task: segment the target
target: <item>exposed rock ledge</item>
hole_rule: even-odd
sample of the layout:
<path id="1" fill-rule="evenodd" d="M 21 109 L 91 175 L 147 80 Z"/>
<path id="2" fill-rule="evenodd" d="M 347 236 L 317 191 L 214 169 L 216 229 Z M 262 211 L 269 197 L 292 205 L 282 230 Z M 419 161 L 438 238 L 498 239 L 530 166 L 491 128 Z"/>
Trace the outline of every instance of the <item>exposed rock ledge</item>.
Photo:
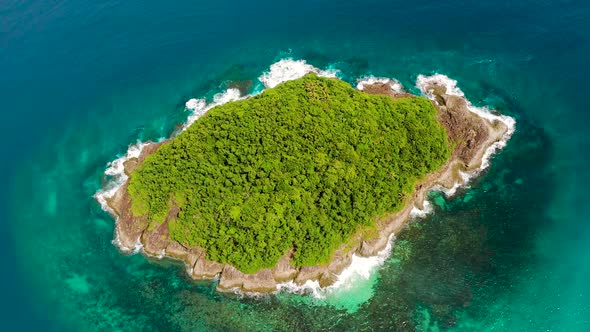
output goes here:
<path id="1" fill-rule="evenodd" d="M 146 217 L 134 217 L 129 209 L 131 205 L 126 183 L 107 201 L 116 216 L 116 241 L 121 250 L 128 251 L 142 244 L 145 255 L 161 258 L 166 257 L 184 261 L 187 267 L 187 272 L 193 279 L 213 279 L 219 277 L 218 290 L 224 291 L 239 290 L 246 292 L 275 292 L 279 283 L 293 281 L 298 284 L 302 284 L 309 280 L 315 280 L 323 287 L 333 284 L 341 272 L 350 265 L 353 254 L 364 256 L 373 256 L 385 248 L 390 235 L 398 232 L 409 218 L 413 206 L 421 208 L 427 192 L 434 187 L 450 188 L 465 181 L 459 172 L 472 172 L 480 167 L 486 150 L 493 144 L 501 140 L 509 128 L 500 121 L 492 122 L 469 111 L 465 98 L 446 94 L 445 87 L 433 84 L 427 88 L 435 94 L 438 113 L 438 121 L 445 127 L 450 138 L 456 145 L 449 161 L 438 171 L 430 174 L 417 184 L 414 194 L 408 197 L 403 210 L 377 221 L 377 234 L 373 234 L 369 237 L 362 234 L 355 235 L 348 244 L 343 244 L 329 265 L 297 268 L 290 265 L 291 253 L 285 254 L 274 268 L 262 270 L 254 274 L 244 274 L 232 266 L 207 260 L 203 248 L 189 248 L 169 238 L 167 223 L 177 216 L 178 211 L 171 210 L 164 223 L 154 229 L 147 229 Z M 150 154 L 169 141 L 146 145 L 138 158 L 131 159 L 125 162 L 125 171 L 128 175 Z M 366 93 L 388 95 L 394 98 L 401 98 L 409 95 L 395 92 L 386 84 L 377 83 L 363 88 Z"/>

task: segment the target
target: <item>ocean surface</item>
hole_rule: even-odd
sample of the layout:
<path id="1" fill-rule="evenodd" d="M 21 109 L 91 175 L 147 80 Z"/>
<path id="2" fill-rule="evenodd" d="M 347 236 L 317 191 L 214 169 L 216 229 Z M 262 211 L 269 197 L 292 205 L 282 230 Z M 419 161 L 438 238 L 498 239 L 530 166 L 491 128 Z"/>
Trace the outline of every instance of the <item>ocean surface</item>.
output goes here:
<path id="1" fill-rule="evenodd" d="M 0 4 L 0 131 L 3 137 L 0 236 L 2 259 L 0 278 L 0 331 L 297 331 L 320 330 L 349 331 L 476 331 L 590 331 L 590 205 L 588 200 L 590 149 L 588 94 L 590 71 L 590 2 L 584 1 L 343 1 L 308 0 L 290 1 L 172 1 L 2 0 Z M 450 198 L 438 192 L 429 195 L 433 211 L 424 218 L 415 219 L 393 239 L 390 253 L 378 262 L 359 262 L 373 268 L 363 269 L 336 290 L 314 296 L 284 292 L 259 298 L 215 292 L 215 281 L 191 282 L 180 263 L 148 260 L 141 255 L 122 255 L 113 244 L 114 221 L 99 205 L 93 195 L 110 182 L 104 174 L 112 160 L 124 156 L 131 144 L 168 137 L 193 114 L 184 105 L 191 98 L 206 98 L 210 103 L 233 82 L 251 80 L 251 94 L 264 88 L 258 78 L 282 59 L 305 60 L 307 64 L 323 70 L 338 70 L 338 77 L 353 84 L 367 76 L 395 78 L 416 94 L 417 75 L 443 74 L 453 79 L 474 105 L 492 109 L 516 119 L 516 131 L 504 149 L 493 157 L 489 168 Z"/>

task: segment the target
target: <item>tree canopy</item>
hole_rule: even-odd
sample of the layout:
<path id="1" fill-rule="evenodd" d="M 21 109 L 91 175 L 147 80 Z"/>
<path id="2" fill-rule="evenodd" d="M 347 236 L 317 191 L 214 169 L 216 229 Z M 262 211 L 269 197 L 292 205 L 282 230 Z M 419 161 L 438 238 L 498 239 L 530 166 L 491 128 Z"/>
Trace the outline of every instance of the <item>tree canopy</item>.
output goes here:
<path id="1" fill-rule="evenodd" d="M 299 79 L 283 83 L 256 96 L 215 107 L 180 134 L 148 157 L 131 175 L 128 189 L 132 202 L 132 213 L 137 216 L 147 215 L 151 227 L 161 224 L 174 206 L 181 211 L 167 223 L 171 238 L 187 246 L 199 246 L 205 249 L 208 260 L 231 264 L 246 274 L 274 266 L 282 255 L 293 249 L 293 265 L 308 266 L 328 263 L 336 249 L 362 227 L 372 227 L 377 217 L 400 210 L 406 196 L 413 192 L 416 181 L 438 168 L 449 158 L 451 150 L 445 130 L 436 120 L 436 108 L 428 99 L 415 96 L 394 99 L 387 96 L 372 95 L 356 90 L 343 81 L 319 77 L 311 74 Z"/>

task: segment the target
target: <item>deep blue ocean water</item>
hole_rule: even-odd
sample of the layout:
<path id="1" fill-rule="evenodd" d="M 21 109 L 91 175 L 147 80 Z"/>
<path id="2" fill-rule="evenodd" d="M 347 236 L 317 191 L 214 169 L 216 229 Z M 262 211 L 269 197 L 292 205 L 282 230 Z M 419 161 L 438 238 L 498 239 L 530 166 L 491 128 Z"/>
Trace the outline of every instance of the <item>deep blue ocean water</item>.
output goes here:
<path id="1" fill-rule="evenodd" d="M 0 303 L 1 330 L 193 331 L 198 330 L 250 331 L 263 330 L 462 330 L 590 331 L 590 211 L 588 201 L 590 147 L 588 99 L 590 40 L 590 3 L 582 1 L 332 1 L 199 1 L 57 1 L 3 0 L 0 4 L 0 131 L 4 139 L 1 168 L 2 188 Z M 284 58 L 304 59 L 318 68 L 335 67 L 350 82 L 364 75 L 395 77 L 411 89 L 418 74 L 442 73 L 456 80 L 473 104 L 490 107 L 516 118 L 517 130 L 507 147 L 491 161 L 493 166 L 467 188 L 449 200 L 434 193 L 435 212 L 428 217 L 411 223 L 396 239 L 392 255 L 367 285 L 341 298 L 322 301 L 286 294 L 254 299 L 216 293 L 212 282 L 190 282 L 179 264 L 150 262 L 140 255 L 124 256 L 112 245 L 113 219 L 101 209 L 92 196 L 101 187 L 107 163 L 126 152 L 129 143 L 166 137 L 189 116 L 183 105 L 190 97 L 210 96 L 223 90 L 228 81 L 255 79 L 275 62 Z"/>

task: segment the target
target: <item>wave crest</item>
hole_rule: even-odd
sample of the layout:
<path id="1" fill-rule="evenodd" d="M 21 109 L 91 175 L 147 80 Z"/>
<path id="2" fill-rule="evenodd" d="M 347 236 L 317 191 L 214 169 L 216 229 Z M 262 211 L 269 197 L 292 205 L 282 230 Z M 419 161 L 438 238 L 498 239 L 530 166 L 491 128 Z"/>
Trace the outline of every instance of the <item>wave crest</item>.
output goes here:
<path id="1" fill-rule="evenodd" d="M 362 279 L 369 279 L 371 275 L 377 269 L 382 266 L 391 253 L 395 236 L 392 234 L 389 238 L 386 247 L 375 256 L 368 257 L 364 257 L 353 254 L 350 265 L 341 272 L 335 283 L 329 286 L 322 288 L 318 281 L 307 280 L 303 285 L 298 285 L 293 281 L 277 284 L 277 291 L 286 291 L 297 294 L 308 294 L 319 299 L 324 299 L 336 290 L 349 289 L 355 287 L 355 281 Z"/>
<path id="2" fill-rule="evenodd" d="M 403 86 L 398 80 L 391 78 L 380 77 L 370 76 L 367 76 L 357 79 L 357 83 L 356 88 L 361 91 L 364 90 L 365 86 L 376 84 L 378 83 L 383 84 L 389 84 L 391 88 L 394 92 L 400 93 L 404 92 Z"/>
<path id="3" fill-rule="evenodd" d="M 144 143 L 139 141 L 135 144 L 129 145 L 126 154 L 108 163 L 104 175 L 106 182 L 103 188 L 96 192 L 94 196 L 104 210 L 112 214 L 114 213 L 106 201 L 113 196 L 123 184 L 127 181 L 128 177 L 125 173 L 124 163 L 128 160 L 134 158 L 138 158 L 145 146 L 150 143 Z"/>
<path id="4" fill-rule="evenodd" d="M 307 64 L 305 60 L 294 60 L 289 58 L 287 59 L 283 59 L 271 65 L 269 71 L 264 73 L 258 78 L 260 82 L 262 82 L 266 88 L 272 88 L 281 83 L 300 78 L 307 74 L 312 72 L 323 77 L 335 77 L 339 71 L 334 69 L 322 70 L 311 65 Z"/>

